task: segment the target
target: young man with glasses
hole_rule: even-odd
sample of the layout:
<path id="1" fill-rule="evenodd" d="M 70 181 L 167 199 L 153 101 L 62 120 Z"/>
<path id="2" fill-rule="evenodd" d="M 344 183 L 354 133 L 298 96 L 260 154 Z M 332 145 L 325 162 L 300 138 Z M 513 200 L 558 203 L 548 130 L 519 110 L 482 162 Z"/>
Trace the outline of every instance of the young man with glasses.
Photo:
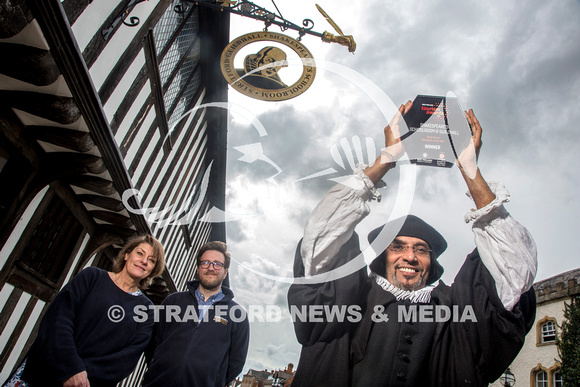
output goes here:
<path id="1" fill-rule="evenodd" d="M 367 238 L 374 251 L 383 251 L 369 264 L 370 276 L 367 272 L 355 227 L 370 212 L 367 202 L 381 197 L 375 188 L 404 152 L 397 123 L 413 104 L 409 101 L 385 130 L 385 150 L 372 166 L 357 168 L 351 182 L 333 187 L 308 218 L 303 238 L 298 246 L 293 273 L 301 280 L 290 287 L 288 298 L 291 309 L 322 305 L 357 307 L 361 317 L 343 321 L 332 319 L 311 321 L 295 320 L 295 333 L 303 348 L 292 386 L 455 386 L 486 386 L 497 379 L 511 363 L 521 348 L 534 320 L 535 298 L 532 287 L 537 265 L 535 244 L 527 230 L 513 219 L 503 206 L 510 196 L 500 183 L 487 184 L 476 165 L 481 143 L 481 127 L 472 110 L 465 114 L 473 132 L 471 151 L 459 156 L 459 168 L 477 208 L 466 215 L 466 221 L 473 221 L 476 248 L 467 258 L 451 286 L 438 281 L 444 271 L 437 258 L 447 249 L 447 242 L 439 232 L 420 218 L 412 215 L 397 219 L 372 231 Z M 343 271 L 346 267 L 362 268 L 355 271 Z"/>
<path id="2" fill-rule="evenodd" d="M 233 299 L 233 292 L 222 284 L 228 272 L 231 258 L 225 243 L 215 241 L 207 243 L 201 247 L 196 256 L 197 270 L 197 279 L 187 283 L 188 291 L 171 294 L 162 304 L 159 312 L 151 345 L 146 354 L 148 366 L 142 385 L 147 387 L 164 386 L 188 387 L 193 386 L 225 386 L 234 380 L 242 370 L 247 354 L 249 342 L 249 324 L 246 313 Z"/>

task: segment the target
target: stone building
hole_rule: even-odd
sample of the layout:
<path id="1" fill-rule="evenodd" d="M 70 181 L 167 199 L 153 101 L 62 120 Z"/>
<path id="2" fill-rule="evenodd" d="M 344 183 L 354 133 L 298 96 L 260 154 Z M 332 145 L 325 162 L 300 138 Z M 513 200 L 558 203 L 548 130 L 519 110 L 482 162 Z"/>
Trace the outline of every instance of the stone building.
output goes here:
<path id="1" fill-rule="evenodd" d="M 233 387 L 237 386 L 246 387 L 290 387 L 295 373 L 293 369 L 294 365 L 290 362 L 284 370 L 271 371 L 265 370 L 261 371 L 250 369 L 248 371 L 242 378 L 241 383 L 239 380 L 233 383 Z"/>
<path id="2" fill-rule="evenodd" d="M 559 332 L 559 327 L 563 321 L 564 309 L 564 303 L 569 301 L 572 296 L 580 294 L 580 269 L 575 269 L 560 274 L 534 284 L 537 301 L 536 317 L 533 327 L 526 337 L 525 344 L 517 357 L 509 368 L 516 378 L 516 386 L 545 387 L 562 387 L 560 369 L 561 365 L 555 340 Z M 500 381 L 496 381 L 491 386 L 501 386 Z"/>

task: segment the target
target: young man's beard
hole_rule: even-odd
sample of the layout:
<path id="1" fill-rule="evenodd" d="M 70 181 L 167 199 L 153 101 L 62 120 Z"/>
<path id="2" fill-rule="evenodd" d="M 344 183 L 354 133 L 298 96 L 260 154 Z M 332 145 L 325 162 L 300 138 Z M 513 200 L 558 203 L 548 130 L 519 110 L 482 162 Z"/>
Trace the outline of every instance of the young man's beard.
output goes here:
<path id="1" fill-rule="evenodd" d="M 222 281 L 221 280 L 217 278 L 213 280 L 201 279 L 200 277 L 199 281 L 200 283 L 203 287 L 204 288 L 208 290 L 213 290 L 218 289 L 221 285 Z"/>

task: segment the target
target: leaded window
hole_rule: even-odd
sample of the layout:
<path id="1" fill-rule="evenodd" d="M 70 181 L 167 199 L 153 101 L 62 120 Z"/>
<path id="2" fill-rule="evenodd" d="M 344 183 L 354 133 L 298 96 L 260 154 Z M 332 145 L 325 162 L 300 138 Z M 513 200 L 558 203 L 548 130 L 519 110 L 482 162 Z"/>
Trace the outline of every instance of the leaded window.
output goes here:
<path id="1" fill-rule="evenodd" d="M 546 372 L 545 371 L 541 371 L 536 373 L 535 382 L 535 387 L 548 387 L 548 377 Z"/>
<path id="2" fill-rule="evenodd" d="M 542 342 L 545 343 L 550 342 L 554 342 L 555 340 L 556 332 L 555 323 L 552 321 L 548 321 L 542 325 L 541 333 L 542 335 Z"/>

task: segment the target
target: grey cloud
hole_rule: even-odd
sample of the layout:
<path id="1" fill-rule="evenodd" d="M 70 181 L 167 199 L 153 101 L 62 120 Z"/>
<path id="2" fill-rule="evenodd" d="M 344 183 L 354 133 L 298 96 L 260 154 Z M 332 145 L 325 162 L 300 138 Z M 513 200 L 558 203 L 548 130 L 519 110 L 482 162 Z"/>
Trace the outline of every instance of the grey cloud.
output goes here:
<path id="1" fill-rule="evenodd" d="M 490 3 L 470 1 L 442 1 L 394 2 L 374 0 L 361 5 L 340 1 L 324 8 L 344 28 L 349 18 L 360 17 L 345 33 L 354 35 L 358 45 L 355 55 L 348 55 L 343 47 L 331 49 L 324 59 L 342 64 L 357 71 L 375 83 L 398 105 L 418 94 L 456 92 L 466 108 L 473 108 L 481 122 L 484 132 L 480 166 L 485 178 L 502 180 L 513 195 L 507 209 L 530 230 L 537 241 L 540 254 L 538 281 L 578 265 L 559 246 L 574 238 L 574 221 L 580 210 L 576 199 L 580 177 L 576 147 L 580 136 L 576 126 L 580 119 L 580 49 L 576 37 L 580 35 L 580 3 L 576 1 L 541 2 L 536 0 L 523 6 L 515 2 Z M 336 165 L 329 156 L 329 146 L 342 137 L 371 136 L 380 147 L 383 121 L 377 109 L 357 86 L 337 80 L 327 99 L 313 102 L 320 105 L 309 112 L 292 107 L 292 102 L 276 104 L 274 110 L 258 114 L 269 135 L 261 138 L 254 129 L 247 127 L 230 131 L 230 169 L 228 175 L 259 181 L 275 172 L 267 163 L 244 164 L 235 160 L 242 155 L 232 147 L 261 141 L 266 154 L 284 170 L 277 181 L 284 183 Z M 466 188 L 456 168 L 450 170 L 420 167 L 417 176 L 417 188 L 411 210 L 437 226 L 448 239 L 451 248 L 441 258 L 446 270 L 444 281 L 451 282 L 464 257 L 474 247 L 470 226 L 462 224 L 462 216 L 472 205 L 464 195 Z M 265 272 L 291 274 L 294 251 L 307 215 L 332 184 L 326 177 L 295 184 L 299 194 L 287 215 L 287 224 L 276 223 L 259 230 L 249 230 L 244 223 L 228 225 L 228 233 L 243 251 L 255 251 L 255 237 L 267 243 L 259 255 L 268 256 L 263 251 L 271 251 L 270 262 L 255 261 Z M 290 323 L 257 327 L 248 365 L 260 369 L 297 361 L 299 352 Z M 256 301 L 286 307 L 287 285 L 280 285 L 239 268 L 232 282 L 238 296 L 248 303 Z M 398 189 L 397 171 L 387 176 L 388 189 L 384 189 L 382 207 L 391 203 Z M 316 38 L 304 37 L 306 45 Z M 246 254 L 244 258 L 253 263 L 254 258 Z M 309 91 L 299 98 L 307 98 Z"/>

